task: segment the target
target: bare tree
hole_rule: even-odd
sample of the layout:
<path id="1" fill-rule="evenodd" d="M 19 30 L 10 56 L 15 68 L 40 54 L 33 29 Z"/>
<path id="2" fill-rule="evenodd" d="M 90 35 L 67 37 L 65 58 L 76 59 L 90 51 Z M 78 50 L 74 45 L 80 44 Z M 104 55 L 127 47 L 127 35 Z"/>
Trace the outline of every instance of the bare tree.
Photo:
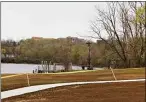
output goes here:
<path id="1" fill-rule="evenodd" d="M 108 9 L 105 11 L 106 10 L 102 10 L 97 7 L 96 8 L 98 16 L 97 16 L 96 20 L 91 23 L 91 28 L 93 32 L 93 33 L 97 34 L 100 39 L 101 39 L 107 44 L 111 47 L 112 51 L 116 53 L 120 59 L 124 62 L 125 66 L 125 67 L 129 67 L 129 59 L 134 58 L 136 59 L 139 60 L 139 66 L 141 63 L 141 58 L 145 51 L 144 48 L 144 38 L 145 24 L 142 24 L 142 22 L 138 22 L 138 20 L 134 18 L 138 17 L 137 16 L 137 8 L 141 7 L 145 4 L 141 2 L 112 2 L 107 4 Z M 108 38 L 105 38 L 103 35 L 103 31 L 105 31 L 108 36 Z M 130 53 L 133 52 L 134 56 L 135 57 Z M 142 16 L 140 15 L 140 17 L 144 17 Z"/>

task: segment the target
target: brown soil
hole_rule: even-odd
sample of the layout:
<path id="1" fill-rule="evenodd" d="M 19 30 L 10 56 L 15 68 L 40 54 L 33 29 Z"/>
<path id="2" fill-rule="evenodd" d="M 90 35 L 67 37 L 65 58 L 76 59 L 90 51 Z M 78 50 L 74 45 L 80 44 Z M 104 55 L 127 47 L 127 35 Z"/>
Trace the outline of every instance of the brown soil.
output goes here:
<path id="1" fill-rule="evenodd" d="M 3 99 L 2 102 L 145 102 L 145 83 L 143 82 L 126 82 L 124 83 L 115 83 L 97 84 L 80 85 L 66 86 L 60 87 L 44 90 L 33 93 L 25 94 L 20 96 L 10 97 L 12 98 Z"/>

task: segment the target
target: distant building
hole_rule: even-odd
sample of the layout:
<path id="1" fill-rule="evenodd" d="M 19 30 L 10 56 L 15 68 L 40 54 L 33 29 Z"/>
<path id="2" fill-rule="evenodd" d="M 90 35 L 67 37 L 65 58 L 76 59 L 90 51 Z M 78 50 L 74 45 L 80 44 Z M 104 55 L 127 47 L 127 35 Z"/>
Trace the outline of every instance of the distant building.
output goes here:
<path id="1" fill-rule="evenodd" d="M 83 39 L 81 39 L 77 37 L 69 37 L 71 36 L 68 37 L 66 38 L 70 40 L 74 43 L 76 43 L 87 42 Z"/>
<path id="2" fill-rule="evenodd" d="M 79 37 L 73 37 L 69 36 L 65 38 L 58 38 L 58 40 L 65 40 L 66 39 L 72 42 L 73 43 L 83 43 L 81 42 L 85 43 L 86 41 L 83 39 L 77 38 Z M 31 38 L 36 40 L 45 39 L 55 39 L 53 38 L 49 38 L 37 37 L 33 37 Z"/>
<path id="3" fill-rule="evenodd" d="M 32 37 L 32 39 L 36 40 L 43 39 L 43 37 Z"/>

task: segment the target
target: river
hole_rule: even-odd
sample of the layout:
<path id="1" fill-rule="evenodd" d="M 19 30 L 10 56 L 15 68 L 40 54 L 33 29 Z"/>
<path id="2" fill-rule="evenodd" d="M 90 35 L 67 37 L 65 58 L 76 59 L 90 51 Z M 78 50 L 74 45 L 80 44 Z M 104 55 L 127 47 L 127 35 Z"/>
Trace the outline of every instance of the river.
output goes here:
<path id="1" fill-rule="evenodd" d="M 38 66 L 42 67 L 41 66 L 40 64 L 21 64 L 7 63 L 1 63 L 1 72 L 2 74 L 6 73 L 4 74 L 9 73 L 13 73 L 11 74 L 18 73 L 31 73 L 34 71 L 32 70 L 38 69 Z M 72 66 L 72 70 L 82 70 L 81 66 Z M 57 65 L 56 69 L 58 70 L 63 69 L 63 67 L 59 65 Z M 51 65 L 51 69 L 49 70 L 53 70 L 53 65 Z M 102 68 L 97 68 L 100 69 Z"/>

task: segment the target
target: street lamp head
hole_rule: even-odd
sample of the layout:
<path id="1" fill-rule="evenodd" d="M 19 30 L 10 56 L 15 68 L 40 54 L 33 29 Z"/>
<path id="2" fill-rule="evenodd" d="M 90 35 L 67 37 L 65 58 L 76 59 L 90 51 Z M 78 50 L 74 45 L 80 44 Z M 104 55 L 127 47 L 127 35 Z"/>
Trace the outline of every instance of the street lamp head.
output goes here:
<path id="1" fill-rule="evenodd" d="M 92 42 L 88 41 L 86 43 L 89 47 L 91 43 Z"/>

